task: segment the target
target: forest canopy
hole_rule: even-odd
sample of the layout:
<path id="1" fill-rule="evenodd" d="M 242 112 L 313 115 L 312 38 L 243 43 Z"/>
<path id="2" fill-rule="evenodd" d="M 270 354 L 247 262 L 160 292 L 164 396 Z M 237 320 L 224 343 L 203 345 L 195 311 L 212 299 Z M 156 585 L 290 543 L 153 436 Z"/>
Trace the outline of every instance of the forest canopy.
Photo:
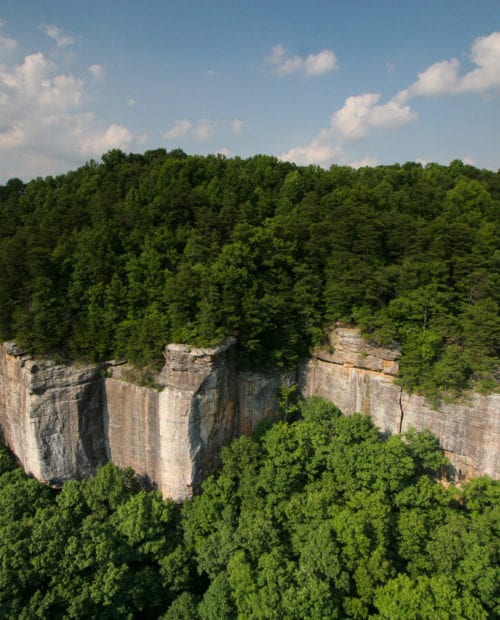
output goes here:
<path id="1" fill-rule="evenodd" d="M 500 172 L 480 170 L 456 160 L 448 166 L 412 163 L 358 169 L 334 165 L 328 171 L 314 166 L 300 167 L 263 154 L 245 160 L 220 156 L 187 156 L 181 151 L 160 149 L 139 155 L 114 150 L 72 172 L 56 177 L 38 178 L 26 184 L 13 178 L 0 188 L 0 339 L 14 339 L 35 353 L 100 361 L 123 356 L 137 365 L 157 364 L 167 342 L 178 341 L 207 346 L 232 335 L 238 339 L 241 364 L 291 366 L 324 340 L 326 330 L 337 322 L 358 324 L 365 335 L 378 344 L 401 346 L 400 382 L 406 389 L 453 396 L 468 388 L 494 390 L 500 346 L 499 291 Z"/>
<path id="2" fill-rule="evenodd" d="M 460 489 L 443 487 L 432 479 L 444 460 L 435 440 L 427 431 L 385 438 L 377 431 L 369 417 L 360 414 L 344 417 L 334 405 L 315 397 L 300 405 L 301 418 L 291 423 L 279 422 L 251 437 L 242 437 L 223 450 L 221 473 L 205 482 L 202 494 L 181 506 L 162 499 L 157 491 L 145 492 L 130 469 L 122 470 L 110 463 L 101 468 L 94 479 L 67 482 L 59 493 L 24 475 L 0 449 L 0 610 L 5 619 L 62 618 L 162 618 L 166 620 L 231 620 L 239 617 L 278 620 L 316 620 L 338 618 L 374 618 L 420 620 L 492 619 L 499 616 L 498 543 L 500 484 L 484 477 L 469 482 Z"/>

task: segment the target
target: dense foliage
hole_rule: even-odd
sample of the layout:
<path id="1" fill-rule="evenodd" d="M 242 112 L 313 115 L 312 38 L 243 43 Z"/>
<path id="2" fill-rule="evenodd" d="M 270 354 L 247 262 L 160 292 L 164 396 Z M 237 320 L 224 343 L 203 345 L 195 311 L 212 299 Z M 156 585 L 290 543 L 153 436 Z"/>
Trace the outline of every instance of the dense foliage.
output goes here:
<path id="1" fill-rule="evenodd" d="M 120 356 L 140 365 L 155 363 L 167 341 L 211 344 L 229 335 L 238 337 L 242 363 L 291 365 L 324 337 L 325 330 L 337 321 L 355 322 L 377 343 L 402 345 L 401 380 L 406 388 L 454 395 L 473 383 L 481 389 L 493 389 L 500 345 L 499 276 L 500 174 L 454 162 L 450 166 L 407 164 L 363 169 L 300 167 L 261 154 L 247 160 L 217 156 L 186 156 L 182 151 L 156 150 L 140 155 L 110 151 L 99 165 L 92 161 L 76 171 L 54 178 L 36 179 L 25 185 L 15 178 L 0 189 L 0 338 L 17 340 L 34 351 L 97 360 Z"/>
<path id="2" fill-rule="evenodd" d="M 182 507 L 161 499 L 157 492 L 143 492 L 131 472 L 108 464 L 92 480 L 66 483 L 58 494 L 15 470 L 6 455 L 0 452 L 0 606 L 2 618 L 163 618 L 167 620 L 220 620 L 242 618 L 293 620 L 344 618 L 429 619 L 492 619 L 500 614 L 498 552 L 500 485 L 486 478 L 471 481 L 460 490 L 441 487 L 431 476 L 444 461 L 429 433 L 381 438 L 368 417 L 357 414 L 344 418 L 334 405 L 314 398 L 301 405 L 301 418 L 293 423 L 277 423 L 253 437 L 242 437 L 224 450 L 221 474 L 205 482 L 203 493 Z"/>

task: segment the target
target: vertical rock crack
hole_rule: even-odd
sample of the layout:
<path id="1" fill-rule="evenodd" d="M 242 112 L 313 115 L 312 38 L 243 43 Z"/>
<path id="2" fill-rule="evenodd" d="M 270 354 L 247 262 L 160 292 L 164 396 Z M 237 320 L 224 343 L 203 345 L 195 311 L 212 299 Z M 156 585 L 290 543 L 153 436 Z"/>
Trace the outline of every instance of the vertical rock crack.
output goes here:
<path id="1" fill-rule="evenodd" d="M 400 388 L 399 399 L 399 411 L 400 409 L 399 424 L 398 432 L 401 436 L 402 433 L 402 429 L 404 416 L 403 402 L 403 390 L 404 389 Z"/>

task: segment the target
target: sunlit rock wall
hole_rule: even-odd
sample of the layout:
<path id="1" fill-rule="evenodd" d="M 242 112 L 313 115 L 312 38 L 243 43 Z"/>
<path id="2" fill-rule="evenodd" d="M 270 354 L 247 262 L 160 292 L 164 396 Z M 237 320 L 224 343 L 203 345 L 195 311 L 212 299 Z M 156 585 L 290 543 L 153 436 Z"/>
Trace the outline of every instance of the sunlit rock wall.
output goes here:
<path id="1" fill-rule="evenodd" d="M 398 371 L 398 350 L 371 346 L 355 328 L 338 327 L 330 332 L 330 347 L 315 350 L 309 361 L 300 368 L 299 382 L 303 396 L 319 395 L 332 401 L 345 413 L 362 412 L 370 415 L 378 428 L 389 433 L 402 433 L 412 427 L 418 430 L 429 429 L 438 439 L 452 465 L 450 473 L 457 480 L 485 474 L 500 479 L 500 395 L 495 394 L 484 396 L 477 394 L 466 395 L 460 403 L 444 404 L 436 409 L 423 397 L 406 393 L 393 381 Z"/>
<path id="2" fill-rule="evenodd" d="M 26 471 L 41 480 L 57 484 L 69 479 L 84 478 L 94 474 L 98 466 L 106 462 L 102 420 L 102 383 L 99 366 L 79 365 L 61 365 L 49 360 L 36 360 L 25 354 L 12 343 L 4 343 L 0 351 L 0 427 L 4 439 Z"/>
<path id="3" fill-rule="evenodd" d="M 55 484 L 92 475 L 100 465 L 109 460 L 122 467 L 132 467 L 151 487 L 159 489 L 165 497 L 184 500 L 198 490 L 203 479 L 218 467 L 221 448 L 236 437 L 253 432 L 263 418 L 275 419 L 277 414 L 277 392 L 280 385 L 298 383 L 303 396 L 320 395 L 332 401 L 347 414 L 357 411 L 369 414 L 380 429 L 389 433 L 401 433 L 413 427 L 419 430 L 426 428 L 435 434 L 452 464 L 451 474 L 458 480 L 484 474 L 500 479 L 500 396 L 471 394 L 458 403 L 443 405 L 437 411 L 424 398 L 403 392 L 393 381 L 398 371 L 398 350 L 371 346 L 354 328 L 338 327 L 330 333 L 330 346 L 316 350 L 296 375 L 277 372 L 238 372 L 230 350 L 234 343 L 229 340 L 219 347 L 197 348 L 176 344 L 166 346 L 164 367 L 156 377 L 154 387 L 142 386 L 133 381 L 126 366 L 64 365 L 48 360 L 35 360 L 10 343 L 0 346 L 0 428 L 5 441 L 26 471 L 40 479 Z"/>

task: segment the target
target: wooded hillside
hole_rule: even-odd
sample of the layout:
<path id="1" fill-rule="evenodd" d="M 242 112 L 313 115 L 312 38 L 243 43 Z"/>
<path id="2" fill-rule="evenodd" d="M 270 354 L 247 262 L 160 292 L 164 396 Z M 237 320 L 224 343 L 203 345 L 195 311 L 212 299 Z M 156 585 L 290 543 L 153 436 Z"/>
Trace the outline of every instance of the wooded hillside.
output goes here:
<path id="1" fill-rule="evenodd" d="M 242 364 L 290 366 L 323 340 L 324 330 L 337 321 L 359 324 L 366 335 L 375 342 L 402 346 L 401 381 L 404 387 L 431 395 L 447 393 L 453 396 L 471 385 L 483 390 L 493 390 L 500 346 L 499 295 L 500 174 L 455 162 L 449 166 L 408 164 L 361 169 L 301 167 L 262 155 L 245 160 L 211 156 L 187 156 L 181 151 L 158 150 L 139 155 L 112 151 L 77 170 L 58 177 L 38 178 L 25 185 L 15 178 L 0 188 L 0 338 L 14 339 L 36 353 L 95 360 L 124 357 L 139 365 L 158 363 L 165 343 L 179 341 L 200 345 L 212 344 L 229 335 L 238 339 Z"/>

